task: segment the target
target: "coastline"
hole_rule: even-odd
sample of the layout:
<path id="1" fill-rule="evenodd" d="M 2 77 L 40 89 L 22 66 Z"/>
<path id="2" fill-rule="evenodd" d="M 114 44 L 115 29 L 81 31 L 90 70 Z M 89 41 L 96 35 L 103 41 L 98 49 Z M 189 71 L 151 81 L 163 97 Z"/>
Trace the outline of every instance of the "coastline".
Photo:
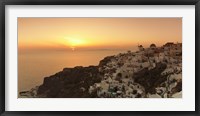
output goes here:
<path id="1" fill-rule="evenodd" d="M 167 43 L 160 47 L 156 47 L 155 44 L 151 44 L 149 48 L 143 48 L 142 45 L 138 46 L 139 51 L 134 52 L 128 51 L 125 53 L 120 53 L 116 55 L 106 57 L 100 61 L 98 66 L 89 66 L 87 67 L 77 66 L 73 68 L 65 68 L 61 71 L 51 76 L 44 78 L 43 84 L 30 90 L 30 91 L 19 92 L 19 97 L 36 98 L 149 98 L 171 98 L 169 97 L 182 98 L 182 43 L 173 44 L 175 43 Z"/>

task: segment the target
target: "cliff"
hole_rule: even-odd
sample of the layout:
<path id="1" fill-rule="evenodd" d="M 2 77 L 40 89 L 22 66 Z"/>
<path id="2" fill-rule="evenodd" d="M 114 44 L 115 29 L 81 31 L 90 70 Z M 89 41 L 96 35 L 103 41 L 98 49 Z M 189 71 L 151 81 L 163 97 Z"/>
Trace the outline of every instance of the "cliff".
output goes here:
<path id="1" fill-rule="evenodd" d="M 98 97 L 94 94 L 89 94 L 88 91 L 89 87 L 95 83 L 97 83 L 101 80 L 98 69 L 98 66 L 92 66 L 86 67 L 78 66 L 74 68 L 64 68 L 63 71 L 56 73 L 56 74 L 49 77 L 45 77 L 44 80 L 43 84 L 40 86 L 39 85 L 37 96 L 39 97 L 58 98 L 62 97 L 63 98 L 71 98 L 90 97 Z"/>

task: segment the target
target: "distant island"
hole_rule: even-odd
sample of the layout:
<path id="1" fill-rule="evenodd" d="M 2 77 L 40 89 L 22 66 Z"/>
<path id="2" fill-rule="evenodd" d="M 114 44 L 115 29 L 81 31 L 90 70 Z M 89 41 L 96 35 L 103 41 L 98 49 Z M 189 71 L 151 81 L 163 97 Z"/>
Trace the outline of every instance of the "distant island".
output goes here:
<path id="1" fill-rule="evenodd" d="M 43 84 L 35 87 L 28 91 L 19 92 L 19 97 L 22 98 L 181 98 L 182 96 L 182 43 L 169 42 L 158 48 L 155 44 L 151 44 L 148 48 L 144 48 L 142 45 L 138 45 L 138 51 L 134 52 L 128 51 L 125 53 L 120 53 L 116 55 L 106 57 L 100 61 L 98 66 L 89 66 L 87 67 L 77 66 L 73 68 L 65 68 L 61 71 L 51 76 L 44 78 Z"/>

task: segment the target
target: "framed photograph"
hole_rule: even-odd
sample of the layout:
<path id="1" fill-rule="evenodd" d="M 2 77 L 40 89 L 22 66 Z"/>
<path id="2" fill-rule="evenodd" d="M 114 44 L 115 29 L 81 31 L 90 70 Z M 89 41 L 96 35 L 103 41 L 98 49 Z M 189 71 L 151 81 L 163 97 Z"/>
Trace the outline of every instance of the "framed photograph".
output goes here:
<path id="1" fill-rule="evenodd" d="M 64 0 L 43 0 L 39 1 L 27 0 L 9 0 L 5 1 L 1 1 L 1 41 L 1 58 L 0 62 L 1 70 L 1 90 L 0 105 L 1 115 L 68 115 L 72 116 L 87 115 L 97 115 L 101 116 L 114 115 L 133 115 L 137 116 L 146 115 L 161 115 L 168 116 L 172 115 L 183 116 L 195 116 L 199 115 L 199 52 L 200 4 L 199 0 L 130 0 L 119 1 L 103 0 Z"/>

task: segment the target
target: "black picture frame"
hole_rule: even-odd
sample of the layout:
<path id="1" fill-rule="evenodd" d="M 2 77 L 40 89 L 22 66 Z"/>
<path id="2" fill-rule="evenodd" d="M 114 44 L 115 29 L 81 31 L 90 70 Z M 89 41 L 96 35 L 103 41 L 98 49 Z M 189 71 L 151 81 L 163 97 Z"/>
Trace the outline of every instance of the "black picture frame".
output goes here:
<path id="1" fill-rule="evenodd" d="M 198 116 L 200 115 L 199 108 L 199 94 L 200 94 L 199 90 L 200 84 L 199 73 L 200 71 L 198 71 L 200 64 L 199 65 L 200 45 L 200 40 L 199 42 L 200 36 L 200 0 L 1 0 L 0 5 L 1 10 L 0 19 L 0 26 L 1 24 L 0 33 L 0 68 L 1 66 L 0 75 L 0 114 L 3 116 L 22 116 L 20 115 L 26 116 L 31 115 L 43 116 L 47 115 L 56 116 L 60 115 L 71 116 L 82 116 L 80 115 L 89 116 L 94 116 L 92 115 L 101 116 L 120 116 L 124 115 L 131 116 L 146 116 L 144 115 L 153 116 L 159 115 L 168 116 Z M 103 111 L 99 111 L 93 112 L 95 111 L 75 112 L 63 111 L 59 112 L 57 111 L 53 112 L 43 111 L 25 111 L 27 112 L 21 111 L 5 111 L 5 77 L 5 66 L 5 60 L 6 62 L 5 55 L 5 6 L 8 5 L 195 5 L 195 111 L 141 111 L 116 112 L 112 111 L 108 112 Z"/>

